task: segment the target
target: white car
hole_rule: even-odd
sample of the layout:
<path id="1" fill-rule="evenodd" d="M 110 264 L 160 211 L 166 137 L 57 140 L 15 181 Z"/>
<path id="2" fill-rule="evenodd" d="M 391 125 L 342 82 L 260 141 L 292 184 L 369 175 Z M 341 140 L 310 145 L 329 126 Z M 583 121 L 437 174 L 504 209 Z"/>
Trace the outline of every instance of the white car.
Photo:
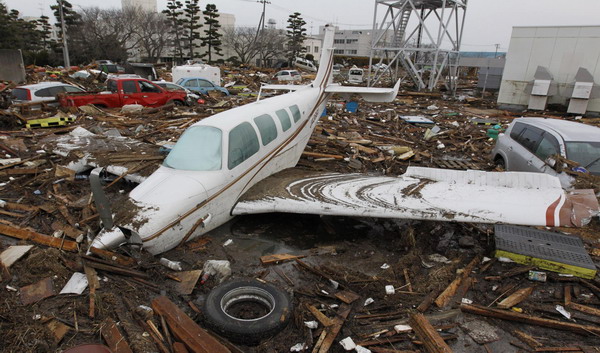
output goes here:
<path id="1" fill-rule="evenodd" d="M 296 58 L 293 63 L 294 66 L 304 70 L 315 72 L 317 71 L 317 67 L 316 66 L 312 61 L 302 58 Z"/>
<path id="2" fill-rule="evenodd" d="M 302 78 L 299 72 L 295 70 L 284 70 L 277 72 L 274 77 L 277 81 L 300 81 Z"/>
<path id="3" fill-rule="evenodd" d="M 12 91 L 13 103 L 43 102 L 55 101 L 58 94 L 63 93 L 83 92 L 85 91 L 75 86 L 60 82 L 44 82 L 40 83 L 16 87 Z"/>

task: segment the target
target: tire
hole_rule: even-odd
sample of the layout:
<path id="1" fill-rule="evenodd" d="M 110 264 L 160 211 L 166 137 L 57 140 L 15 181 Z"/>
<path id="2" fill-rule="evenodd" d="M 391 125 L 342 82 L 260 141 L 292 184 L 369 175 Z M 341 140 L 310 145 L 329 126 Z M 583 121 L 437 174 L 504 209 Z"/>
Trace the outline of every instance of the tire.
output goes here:
<path id="1" fill-rule="evenodd" d="M 214 288 L 208 295 L 204 304 L 204 310 L 205 322 L 208 327 L 237 343 L 252 345 L 259 343 L 261 339 L 272 336 L 287 326 L 292 312 L 290 299 L 286 292 L 271 285 L 252 280 L 233 280 Z"/>
<path id="2" fill-rule="evenodd" d="M 183 102 L 179 100 L 172 100 L 174 101 L 170 101 L 176 106 L 181 106 L 185 105 L 184 102 Z"/>

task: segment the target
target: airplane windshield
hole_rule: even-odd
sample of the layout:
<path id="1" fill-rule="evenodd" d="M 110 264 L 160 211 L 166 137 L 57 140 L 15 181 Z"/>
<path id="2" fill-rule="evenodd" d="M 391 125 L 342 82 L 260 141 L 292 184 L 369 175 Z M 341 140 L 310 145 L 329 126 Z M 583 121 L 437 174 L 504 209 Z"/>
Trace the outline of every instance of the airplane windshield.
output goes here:
<path id="1" fill-rule="evenodd" d="M 207 126 L 194 126 L 185 131 L 165 160 L 163 165 L 174 169 L 197 171 L 207 171 L 220 170 L 222 165 L 222 131 L 218 128 Z"/>

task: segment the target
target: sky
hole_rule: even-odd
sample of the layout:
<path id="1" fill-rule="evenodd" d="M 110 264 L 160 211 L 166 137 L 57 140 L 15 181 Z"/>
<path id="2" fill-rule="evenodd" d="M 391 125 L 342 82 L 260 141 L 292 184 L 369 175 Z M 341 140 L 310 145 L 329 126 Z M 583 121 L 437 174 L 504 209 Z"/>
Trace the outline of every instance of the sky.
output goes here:
<path id="1" fill-rule="evenodd" d="M 499 43 L 499 51 L 507 51 L 513 26 L 595 25 L 600 25 L 600 0 L 469 0 L 464 28 L 461 51 L 494 51 Z M 337 24 L 341 29 L 372 28 L 375 4 L 375 0 L 269 0 L 270 4 L 266 4 L 266 19 L 276 19 L 278 28 L 285 28 L 288 16 L 294 12 L 300 12 L 307 23 L 306 27 L 309 33 L 317 33 L 319 26 L 329 23 Z M 215 4 L 220 12 L 235 14 L 237 26 L 254 26 L 258 25 L 263 5 L 256 0 L 216 0 L 206 1 L 200 0 L 202 9 L 209 3 Z M 11 9 L 17 9 L 25 16 L 51 15 L 49 7 L 56 0 L 1 0 Z M 120 8 L 121 0 L 105 0 L 101 2 L 86 0 L 69 0 L 76 8 L 96 6 L 103 8 Z M 157 0 L 159 10 L 166 8 L 167 0 Z M 384 12 L 380 4 L 378 12 Z"/>

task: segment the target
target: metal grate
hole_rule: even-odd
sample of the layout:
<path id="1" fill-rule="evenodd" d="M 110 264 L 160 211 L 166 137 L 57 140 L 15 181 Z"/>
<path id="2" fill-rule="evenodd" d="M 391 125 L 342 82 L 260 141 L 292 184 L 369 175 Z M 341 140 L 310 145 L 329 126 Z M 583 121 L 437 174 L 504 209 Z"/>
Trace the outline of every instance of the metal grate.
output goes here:
<path id="1" fill-rule="evenodd" d="M 523 227 L 504 225 L 495 225 L 495 237 L 496 249 L 508 252 L 542 259 L 565 264 L 593 270 L 596 270 L 596 266 L 585 249 L 582 241 L 577 237 L 546 231 Z"/>

